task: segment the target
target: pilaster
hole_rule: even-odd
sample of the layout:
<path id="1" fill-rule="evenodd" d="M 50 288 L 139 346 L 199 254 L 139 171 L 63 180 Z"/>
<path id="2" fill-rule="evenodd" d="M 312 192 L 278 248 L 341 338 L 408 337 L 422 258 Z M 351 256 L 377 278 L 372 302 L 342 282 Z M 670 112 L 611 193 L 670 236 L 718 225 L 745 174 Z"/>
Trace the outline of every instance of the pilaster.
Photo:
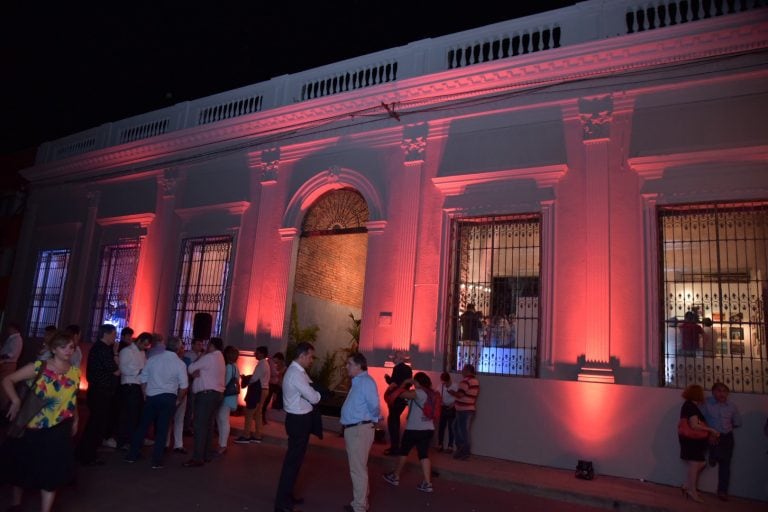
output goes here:
<path id="1" fill-rule="evenodd" d="M 418 226 L 420 216 L 421 184 L 428 129 L 428 125 L 423 123 L 405 127 L 401 147 L 404 153 L 403 172 L 400 189 L 400 211 L 403 215 L 400 220 L 398 232 L 399 236 L 397 256 L 397 271 L 395 275 L 395 282 L 393 312 L 394 332 L 391 349 L 406 351 L 410 350 L 413 323 L 415 270 L 417 248 Z"/>

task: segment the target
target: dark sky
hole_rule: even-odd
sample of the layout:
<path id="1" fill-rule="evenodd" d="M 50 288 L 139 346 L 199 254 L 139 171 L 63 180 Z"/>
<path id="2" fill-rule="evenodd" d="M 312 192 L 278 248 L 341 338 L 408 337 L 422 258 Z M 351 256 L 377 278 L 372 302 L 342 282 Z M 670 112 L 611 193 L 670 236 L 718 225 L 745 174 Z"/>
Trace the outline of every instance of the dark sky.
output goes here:
<path id="1" fill-rule="evenodd" d="M 572 1 L 552 0 L 469 2 L 342 0 L 251 2 L 207 2 L 155 0 L 151 2 L 102 2 L 86 8 L 79 2 L 42 2 L 11 0 L 0 17 L 3 101 L 1 153 L 37 146 L 41 143 L 108 122 L 283 75 L 431 37 L 435 37 L 576 3 Z"/>

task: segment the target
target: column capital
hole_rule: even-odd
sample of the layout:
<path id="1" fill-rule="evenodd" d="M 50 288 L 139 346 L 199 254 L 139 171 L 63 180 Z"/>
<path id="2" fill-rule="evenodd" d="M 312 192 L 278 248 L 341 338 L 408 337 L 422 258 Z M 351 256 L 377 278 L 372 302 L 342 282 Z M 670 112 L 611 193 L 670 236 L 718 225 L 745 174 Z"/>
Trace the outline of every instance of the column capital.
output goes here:
<path id="1" fill-rule="evenodd" d="M 408 167 L 418 165 L 424 162 L 429 127 L 427 123 L 417 123 L 419 124 L 408 125 L 404 127 L 403 135 L 403 139 L 401 143 L 401 147 L 404 153 L 404 165 Z"/>
<path id="2" fill-rule="evenodd" d="M 90 190 L 86 192 L 87 203 L 89 208 L 94 208 L 98 206 L 100 198 L 101 192 L 97 190 Z"/>
<path id="3" fill-rule="evenodd" d="M 264 184 L 273 183 L 277 181 L 281 155 L 280 148 L 272 148 L 266 150 L 250 153 L 248 154 L 250 168 L 259 173 L 259 181 Z"/>
<path id="4" fill-rule="evenodd" d="M 157 182 L 161 193 L 164 198 L 167 198 L 175 196 L 179 179 L 178 171 L 174 169 L 166 169 L 162 174 L 157 177 Z"/>
<path id="5" fill-rule="evenodd" d="M 606 95 L 604 96 L 585 98 L 580 98 L 578 102 L 578 113 L 582 126 L 583 141 L 587 142 L 602 139 L 608 139 L 610 135 L 610 125 L 613 119 L 614 109 L 614 101 L 612 95 Z"/>

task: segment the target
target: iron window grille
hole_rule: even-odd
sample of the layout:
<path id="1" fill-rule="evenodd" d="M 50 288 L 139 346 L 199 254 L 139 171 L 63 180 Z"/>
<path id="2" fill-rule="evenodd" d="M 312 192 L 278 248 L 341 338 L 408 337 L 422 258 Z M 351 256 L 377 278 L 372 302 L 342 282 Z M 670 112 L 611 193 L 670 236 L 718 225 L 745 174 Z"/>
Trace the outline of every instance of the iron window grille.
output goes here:
<path id="1" fill-rule="evenodd" d="M 541 220 L 538 214 L 457 219 L 452 224 L 451 248 L 453 256 L 448 304 L 448 327 L 447 367 L 459 371 L 465 364 L 472 363 L 479 373 L 507 375 L 536 376 L 537 368 L 539 331 L 540 239 Z"/>
<path id="2" fill-rule="evenodd" d="M 660 325 L 664 366 L 663 386 L 682 388 L 697 383 L 708 389 L 716 382 L 723 382 L 736 392 L 768 393 L 768 359 L 766 351 L 766 301 L 768 293 L 768 202 L 671 206 L 659 208 L 660 284 L 662 313 Z"/>
<path id="3" fill-rule="evenodd" d="M 106 323 L 114 325 L 119 332 L 127 325 L 130 319 L 133 292 L 135 283 L 140 249 L 140 242 L 136 240 L 114 245 L 103 246 L 102 253 L 91 321 L 91 339 L 97 339 L 99 326 Z"/>
<path id="4" fill-rule="evenodd" d="M 29 315 L 29 334 L 33 337 L 42 337 L 46 326 L 51 325 L 58 326 L 70 255 L 70 250 L 65 249 L 61 250 L 44 250 L 39 253 L 33 286 L 32 298 Z"/>
<path id="5" fill-rule="evenodd" d="M 172 325 L 173 332 L 187 345 L 191 342 L 193 334 L 194 316 L 198 313 L 209 313 L 212 318 L 212 336 L 220 335 L 229 274 L 229 262 L 233 242 L 231 236 L 222 236 L 218 237 L 204 237 L 183 240 L 180 270 L 178 278 L 177 292 L 174 298 Z"/>

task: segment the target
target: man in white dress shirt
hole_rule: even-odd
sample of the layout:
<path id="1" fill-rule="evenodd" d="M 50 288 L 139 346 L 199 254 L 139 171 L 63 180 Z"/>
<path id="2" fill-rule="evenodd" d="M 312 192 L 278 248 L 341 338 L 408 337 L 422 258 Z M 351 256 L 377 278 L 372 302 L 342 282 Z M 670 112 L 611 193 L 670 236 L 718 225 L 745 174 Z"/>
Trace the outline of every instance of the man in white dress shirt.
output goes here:
<path id="1" fill-rule="evenodd" d="M 285 426 L 288 437 L 288 448 L 284 459 L 275 500 L 275 512 L 298 512 L 294 505 L 293 489 L 307 449 L 312 428 L 312 417 L 313 405 L 318 403 L 322 396 L 311 385 L 311 381 L 306 371 L 311 367 L 315 357 L 314 347 L 310 343 L 302 342 L 296 346 L 296 357 L 290 365 L 283 379 L 283 389 L 284 409 L 286 413 Z"/>
<path id="2" fill-rule="evenodd" d="M 120 372 L 121 384 L 118 393 L 120 406 L 118 435 L 116 440 L 117 447 L 126 448 L 139 422 L 144 404 L 144 398 L 141 387 L 141 381 L 139 376 L 147 361 L 145 352 L 152 340 L 152 333 L 142 332 L 134 342 L 128 345 L 118 353 L 118 365 Z"/>

